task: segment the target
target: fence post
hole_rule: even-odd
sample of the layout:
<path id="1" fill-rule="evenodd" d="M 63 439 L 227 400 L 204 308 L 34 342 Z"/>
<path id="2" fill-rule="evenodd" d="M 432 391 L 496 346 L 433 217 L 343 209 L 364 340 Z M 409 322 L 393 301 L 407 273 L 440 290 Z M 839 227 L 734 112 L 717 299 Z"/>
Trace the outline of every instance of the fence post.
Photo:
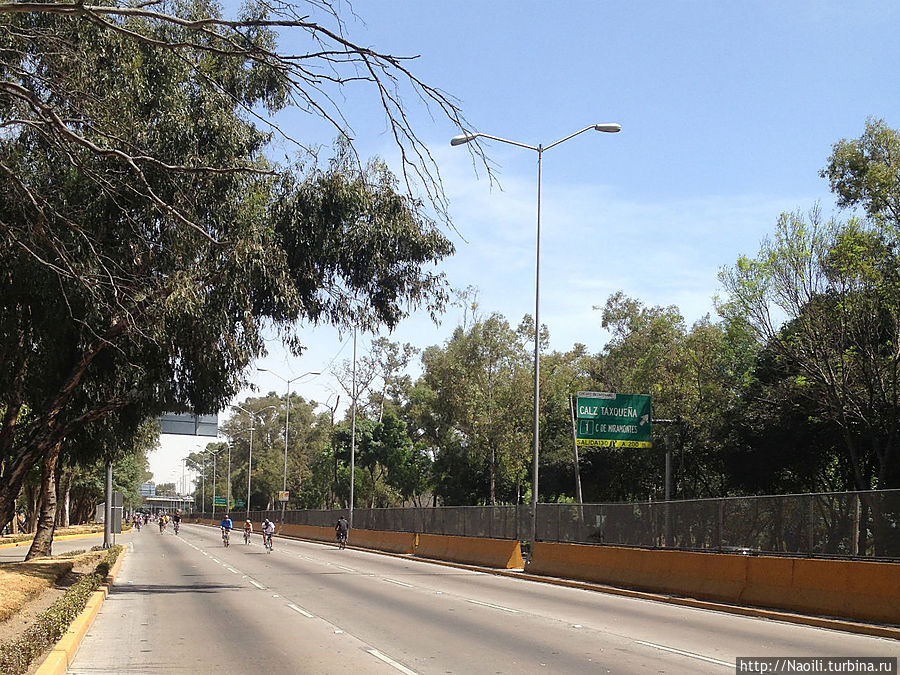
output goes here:
<path id="1" fill-rule="evenodd" d="M 809 520 L 808 553 L 809 554 L 813 553 L 814 543 L 814 517 L 815 503 L 813 495 L 809 495 Z"/>
<path id="2" fill-rule="evenodd" d="M 720 549 L 722 548 L 722 541 L 724 526 L 724 520 L 725 500 L 721 498 L 718 502 L 719 506 L 718 511 L 718 530 L 716 540 L 717 538 L 717 548 Z"/>
<path id="3" fill-rule="evenodd" d="M 861 502 L 859 493 L 854 493 L 854 513 L 851 536 L 851 549 L 852 555 L 856 556 L 859 555 L 859 534 L 861 515 Z"/>

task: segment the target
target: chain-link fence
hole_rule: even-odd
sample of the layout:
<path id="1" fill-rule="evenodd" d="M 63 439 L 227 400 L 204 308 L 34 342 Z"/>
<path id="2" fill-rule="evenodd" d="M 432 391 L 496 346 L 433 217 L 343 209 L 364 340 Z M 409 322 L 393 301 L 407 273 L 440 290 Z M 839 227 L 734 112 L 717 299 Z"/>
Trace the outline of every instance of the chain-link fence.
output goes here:
<path id="1" fill-rule="evenodd" d="M 536 539 L 542 541 L 671 548 L 693 550 L 755 552 L 825 556 L 863 556 L 900 559 L 900 490 L 724 498 L 680 501 L 597 504 L 538 504 L 536 523 Z M 523 540 L 530 537 L 531 513 L 530 505 L 510 506 L 353 509 L 353 528 Z M 348 516 L 348 510 L 306 510 L 285 512 L 286 523 L 332 527 L 340 515 Z M 281 511 L 252 511 L 249 516 L 256 523 L 266 518 L 281 520 Z M 242 513 L 234 516 L 240 521 L 245 517 Z"/>
<path id="2" fill-rule="evenodd" d="M 619 504 L 538 504 L 537 540 L 702 550 L 783 553 L 828 556 L 869 556 L 900 558 L 900 490 L 807 494 Z"/>

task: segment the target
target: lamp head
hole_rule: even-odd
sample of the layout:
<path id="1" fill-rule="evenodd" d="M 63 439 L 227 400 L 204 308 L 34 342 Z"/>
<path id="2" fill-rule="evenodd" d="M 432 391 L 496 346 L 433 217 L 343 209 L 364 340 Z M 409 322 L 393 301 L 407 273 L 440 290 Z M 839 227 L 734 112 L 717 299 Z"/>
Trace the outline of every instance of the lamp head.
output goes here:
<path id="1" fill-rule="evenodd" d="M 471 142 L 477 138 L 479 134 L 475 133 L 467 133 L 459 135 L 452 138 L 450 142 L 451 146 L 456 146 Z"/>
<path id="2" fill-rule="evenodd" d="M 611 133 L 615 133 L 621 131 L 621 125 L 617 123 L 607 123 L 603 124 L 598 124 L 594 125 L 594 130 L 602 132 Z"/>

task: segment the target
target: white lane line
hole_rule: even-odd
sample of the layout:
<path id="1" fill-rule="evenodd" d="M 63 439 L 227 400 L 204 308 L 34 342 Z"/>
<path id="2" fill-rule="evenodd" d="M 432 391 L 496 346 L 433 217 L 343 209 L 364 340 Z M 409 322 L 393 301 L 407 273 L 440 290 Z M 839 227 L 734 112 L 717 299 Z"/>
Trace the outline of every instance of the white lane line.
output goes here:
<path id="1" fill-rule="evenodd" d="M 222 563 L 218 560 L 214 558 L 210 557 L 210 559 L 215 563 L 220 564 Z"/>
<path id="2" fill-rule="evenodd" d="M 227 569 L 231 572 L 237 574 L 240 572 L 232 567 L 226 565 L 226 569 Z"/>
<path id="3" fill-rule="evenodd" d="M 265 590 L 265 586 L 264 586 L 260 584 L 256 581 L 250 578 L 249 582 L 256 587 L 261 590 Z"/>
<path id="4" fill-rule="evenodd" d="M 288 603 L 287 606 L 291 609 L 295 611 L 308 618 L 314 618 L 314 616 L 308 612 L 296 605 L 292 603 Z"/>
<path id="5" fill-rule="evenodd" d="M 384 578 L 384 581 L 404 587 L 410 588 L 414 587 L 410 584 L 389 578 Z"/>
<path id="6" fill-rule="evenodd" d="M 355 569 L 347 567 L 340 565 L 335 565 L 335 567 L 348 572 L 352 572 L 355 573 L 356 571 Z"/>
<path id="7" fill-rule="evenodd" d="M 417 675 L 416 672 L 409 669 L 375 649 L 368 649 L 367 652 L 376 658 L 393 667 L 399 671 L 408 675 Z"/>
<path id="8" fill-rule="evenodd" d="M 637 640 L 635 640 L 636 643 L 663 651 L 668 652 L 714 664 L 723 666 L 730 669 L 734 668 L 734 663 L 725 662 L 698 654 L 656 644 Z"/>
<path id="9" fill-rule="evenodd" d="M 478 601 L 469 599 L 468 602 L 474 604 L 492 608 L 501 610 L 510 613 L 520 613 L 516 610 L 493 604 Z"/>

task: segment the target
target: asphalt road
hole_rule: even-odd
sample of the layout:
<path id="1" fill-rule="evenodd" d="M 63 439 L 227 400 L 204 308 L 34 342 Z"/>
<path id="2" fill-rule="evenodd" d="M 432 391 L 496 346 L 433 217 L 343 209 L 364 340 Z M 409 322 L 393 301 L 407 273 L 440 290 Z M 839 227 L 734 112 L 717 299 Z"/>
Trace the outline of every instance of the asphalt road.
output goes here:
<path id="1" fill-rule="evenodd" d="M 313 543 L 276 540 L 274 553 L 266 554 L 257 535 L 251 545 L 244 545 L 238 532 L 226 550 L 216 529 L 185 524 L 179 536 L 149 528 L 119 538 L 129 549 L 118 578 L 71 667 L 69 673 L 503 673 L 734 673 L 737 656 L 898 656 L 899 641 L 851 634 L 485 574 L 401 557 L 393 557 Z"/>

